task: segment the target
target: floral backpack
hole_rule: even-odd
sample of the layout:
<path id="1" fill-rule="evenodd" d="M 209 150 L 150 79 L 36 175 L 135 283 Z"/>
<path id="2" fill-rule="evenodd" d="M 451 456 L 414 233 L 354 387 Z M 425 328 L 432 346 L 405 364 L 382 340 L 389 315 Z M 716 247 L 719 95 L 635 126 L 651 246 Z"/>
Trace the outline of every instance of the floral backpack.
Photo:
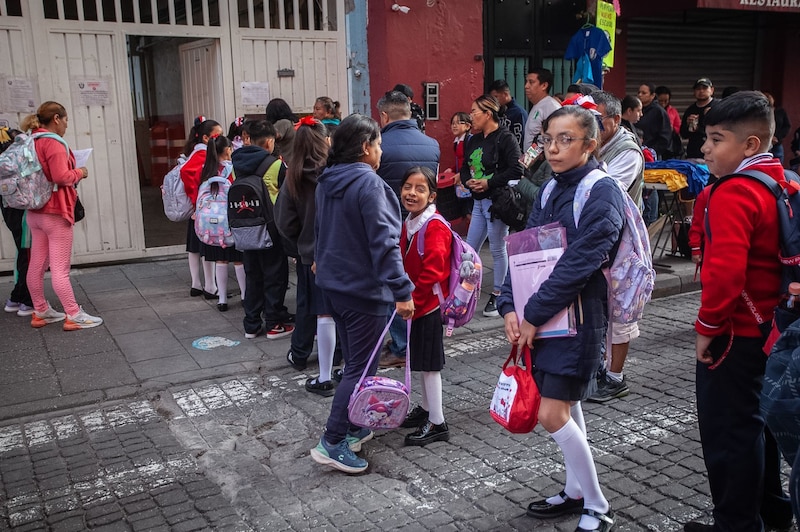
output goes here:
<path id="1" fill-rule="evenodd" d="M 641 319 L 646 303 L 650 301 L 654 286 L 655 274 L 653 267 L 648 231 L 637 205 L 633 201 L 618 180 L 611 178 L 618 186 L 623 196 L 625 203 L 624 215 L 625 219 L 617 251 L 609 268 L 604 269 L 609 289 L 609 323 L 625 324 L 636 322 Z M 573 202 L 574 225 L 578 226 L 580 215 L 595 183 L 604 177 L 611 177 L 601 170 L 593 170 L 578 183 Z M 551 179 L 543 187 L 540 206 L 544 207 L 555 185 L 555 180 Z"/>
<path id="2" fill-rule="evenodd" d="M 16 136 L 13 143 L 0 155 L 0 195 L 5 206 L 17 209 L 41 209 L 49 200 L 53 191 L 57 189 L 57 185 L 48 180 L 43 171 L 35 149 L 34 141 L 38 138 L 46 137 L 54 139 L 63 144 L 69 155 L 69 149 L 67 143 L 58 135 L 54 133 L 41 133 L 31 134 L 21 133 Z"/>

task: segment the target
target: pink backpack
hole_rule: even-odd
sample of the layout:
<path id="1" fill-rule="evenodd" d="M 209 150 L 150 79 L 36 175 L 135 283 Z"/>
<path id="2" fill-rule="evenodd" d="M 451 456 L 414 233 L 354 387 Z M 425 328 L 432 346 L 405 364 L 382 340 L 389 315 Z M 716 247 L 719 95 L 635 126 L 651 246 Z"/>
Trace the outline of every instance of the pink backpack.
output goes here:
<path id="1" fill-rule="evenodd" d="M 450 229 L 452 235 L 450 259 L 450 268 L 448 297 L 444 299 L 441 287 L 438 283 L 434 286 L 434 292 L 439 298 L 443 324 L 447 325 L 446 336 L 451 337 L 454 327 L 461 327 L 470 321 L 474 315 L 480 293 L 482 274 L 482 263 L 478 253 L 457 234 L 440 214 L 436 213 L 421 227 L 417 234 L 417 250 L 421 258 L 424 256 L 425 231 L 429 222 L 434 219 L 438 220 Z"/>
<path id="2" fill-rule="evenodd" d="M 228 191 L 231 184 L 226 177 L 217 176 L 209 179 L 200 185 L 195 212 L 195 231 L 200 241 L 206 244 L 225 248 L 234 246 L 235 241 L 228 222 Z"/>

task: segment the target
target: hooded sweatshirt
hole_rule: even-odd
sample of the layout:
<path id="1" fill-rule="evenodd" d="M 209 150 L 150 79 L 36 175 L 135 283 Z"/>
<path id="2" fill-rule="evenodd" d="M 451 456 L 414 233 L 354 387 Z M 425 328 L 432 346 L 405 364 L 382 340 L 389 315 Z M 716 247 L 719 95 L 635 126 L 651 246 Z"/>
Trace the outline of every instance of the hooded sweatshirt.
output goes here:
<path id="1" fill-rule="evenodd" d="M 317 181 L 317 177 L 320 172 L 320 168 L 307 167 L 303 169 L 303 178 L 300 184 L 297 198 L 292 197 L 286 189 L 285 183 L 281 188 L 281 192 L 278 196 L 275 203 L 275 220 L 279 231 L 284 237 L 294 244 L 298 251 L 303 265 L 311 266 L 314 261 L 315 242 L 314 223 L 316 211 L 315 204 L 315 192 Z"/>
<path id="2" fill-rule="evenodd" d="M 325 291 L 326 295 L 344 307 L 363 313 L 377 316 L 385 314 L 387 304 L 411 300 L 413 285 L 404 270 L 399 244 L 401 223 L 399 203 L 392 189 L 366 163 L 348 163 L 327 167 L 319 177 L 316 192 L 315 244 L 316 284 Z"/>

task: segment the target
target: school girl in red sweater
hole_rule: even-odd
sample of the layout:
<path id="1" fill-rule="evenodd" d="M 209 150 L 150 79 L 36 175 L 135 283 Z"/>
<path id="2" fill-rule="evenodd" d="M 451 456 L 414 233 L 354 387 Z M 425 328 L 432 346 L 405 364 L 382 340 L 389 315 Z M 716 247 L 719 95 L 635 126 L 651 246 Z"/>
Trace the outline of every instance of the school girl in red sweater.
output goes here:
<path id="1" fill-rule="evenodd" d="M 449 433 L 443 414 L 441 371 L 445 362 L 442 323 L 438 297 L 434 292 L 434 287 L 437 283 L 442 287 L 443 297 L 447 297 L 452 232 L 441 220 L 430 218 L 437 212 L 435 204 L 437 185 L 436 175 L 427 167 L 413 167 L 407 171 L 401 183 L 400 195 L 403 206 L 409 213 L 401 229 L 400 245 L 405 269 L 415 288 L 412 293 L 415 309 L 409 341 L 411 371 L 422 372 L 422 404 L 411 411 L 402 426 L 407 427 L 416 427 L 416 431 L 405 437 L 405 445 L 423 446 L 434 441 L 448 441 Z M 423 255 L 420 255 L 417 245 L 418 232 L 425 230 Z"/>

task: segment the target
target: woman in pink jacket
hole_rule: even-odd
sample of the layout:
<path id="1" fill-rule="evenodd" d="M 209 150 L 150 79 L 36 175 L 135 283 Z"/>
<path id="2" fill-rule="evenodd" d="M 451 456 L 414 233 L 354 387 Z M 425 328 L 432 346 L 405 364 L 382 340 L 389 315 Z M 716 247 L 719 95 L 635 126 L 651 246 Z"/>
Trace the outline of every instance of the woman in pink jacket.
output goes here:
<path id="1" fill-rule="evenodd" d="M 35 140 L 35 149 L 45 175 L 56 186 L 48 203 L 40 209 L 27 211 L 27 220 L 31 233 L 31 253 L 27 281 L 35 309 L 31 321 L 32 327 L 37 328 L 64 320 L 63 330 L 70 331 L 99 326 L 104 320 L 87 313 L 77 304 L 69 278 L 73 237 L 74 213 L 77 197 L 76 184 L 89 176 L 87 167 L 75 168 L 75 158 L 72 152 L 56 139 L 45 137 Z M 54 133 L 63 137 L 68 125 L 68 118 L 65 108 L 57 102 L 47 101 L 39 107 L 36 114 L 26 117 L 21 124 L 23 130 L 30 130 L 34 133 Z M 60 301 L 66 314 L 52 309 L 44 294 L 44 275 L 49 263 L 53 289 Z"/>

